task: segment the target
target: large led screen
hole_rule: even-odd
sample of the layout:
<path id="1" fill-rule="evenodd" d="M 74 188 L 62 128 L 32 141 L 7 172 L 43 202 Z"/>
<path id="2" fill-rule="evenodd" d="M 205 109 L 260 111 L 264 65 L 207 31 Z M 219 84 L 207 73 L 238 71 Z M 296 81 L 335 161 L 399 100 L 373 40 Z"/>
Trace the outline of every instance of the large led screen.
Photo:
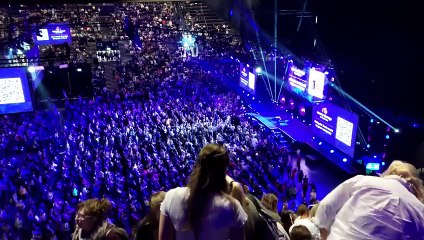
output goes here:
<path id="1" fill-rule="evenodd" d="M 34 34 L 34 38 L 36 46 L 37 45 L 56 45 L 66 43 L 71 44 L 72 42 L 72 37 L 70 28 L 68 24 L 64 23 L 51 23 L 46 26 L 46 27 L 38 29 Z"/>
<path id="2" fill-rule="evenodd" d="M 324 140 L 337 148 L 346 154 L 352 157 L 354 156 L 354 152 L 357 128 L 358 124 L 358 116 L 342 108 L 330 103 L 322 103 L 313 106 L 312 119 L 312 128 L 314 132 Z"/>
<path id="3" fill-rule="evenodd" d="M 309 68 L 308 85 L 308 94 L 319 99 L 323 99 L 324 97 L 324 92 L 325 82 L 326 78 L 325 73 L 315 70 L 317 69 L 312 68 L 310 70 Z"/>
<path id="4" fill-rule="evenodd" d="M 306 64 L 306 62 L 304 67 L 299 67 L 295 65 L 292 61 L 289 61 L 287 67 L 287 76 L 286 74 L 287 81 L 286 88 L 300 96 L 311 101 L 321 101 L 325 99 L 325 89 L 327 82 L 327 74 L 321 69 L 313 67 L 310 63 Z"/>
<path id="5" fill-rule="evenodd" d="M 25 68 L 0 68 L 0 114 L 8 114 L 15 113 L 28 112 L 33 111 L 33 105 L 29 86 Z"/>
<path id="6" fill-rule="evenodd" d="M 241 63 L 240 66 L 240 80 L 239 84 L 242 88 L 250 93 L 255 94 L 256 80 L 257 77 L 256 74 L 251 71 L 250 70 L 248 67 Z"/>

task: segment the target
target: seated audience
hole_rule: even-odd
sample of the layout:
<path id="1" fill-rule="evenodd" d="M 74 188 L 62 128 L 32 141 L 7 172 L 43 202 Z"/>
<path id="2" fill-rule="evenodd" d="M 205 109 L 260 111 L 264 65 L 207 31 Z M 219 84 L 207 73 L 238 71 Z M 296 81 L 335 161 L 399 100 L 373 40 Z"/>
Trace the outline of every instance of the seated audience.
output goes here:
<path id="1" fill-rule="evenodd" d="M 174 233 L 177 240 L 204 239 L 225 240 L 229 239 L 234 240 L 244 239 L 244 235 L 243 226 L 247 219 L 247 216 L 239 202 L 235 199 L 226 194 L 227 190 L 226 173 L 230 160 L 227 151 L 223 146 L 215 144 L 208 144 L 200 151 L 197 162 L 191 174 L 187 187 L 181 188 L 175 188 L 168 191 L 161 206 L 161 212 L 159 228 L 159 239 L 164 240 L 173 239 Z"/>
<path id="2" fill-rule="evenodd" d="M 421 180 L 418 178 L 415 167 L 410 164 L 399 161 L 393 161 L 387 170 L 379 177 L 358 175 L 348 180 L 341 184 L 330 193 L 321 201 L 316 214 L 316 222 L 320 229 L 322 239 L 406 239 L 423 239 L 424 227 L 424 205 L 422 202 L 424 195 L 424 189 Z"/>

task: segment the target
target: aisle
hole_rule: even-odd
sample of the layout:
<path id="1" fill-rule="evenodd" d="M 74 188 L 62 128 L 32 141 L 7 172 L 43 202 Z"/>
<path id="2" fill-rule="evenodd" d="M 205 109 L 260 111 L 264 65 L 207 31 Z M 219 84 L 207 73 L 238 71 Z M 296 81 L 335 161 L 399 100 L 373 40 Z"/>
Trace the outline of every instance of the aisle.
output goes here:
<path id="1" fill-rule="evenodd" d="M 306 160 L 302 152 L 301 157 L 300 168 L 303 172 L 309 179 L 309 187 L 306 196 L 307 202 L 309 199 L 311 189 L 310 184 L 313 183 L 316 187 L 317 191 L 317 199 L 321 200 L 336 187 L 345 180 L 351 177 L 337 167 L 332 165 L 327 161 L 323 159 L 317 159 L 316 161 Z M 296 208 L 303 202 L 302 195 L 302 189 L 301 185 L 297 181 L 297 173 L 294 179 L 296 183 L 297 189 L 297 193 L 295 201 L 289 202 L 289 208 L 295 204 Z M 273 174 L 281 183 L 285 182 L 290 183 L 290 179 L 286 168 L 283 174 L 279 174 L 278 171 L 274 170 Z M 290 166 L 291 171 L 295 168 L 297 168 L 297 157 L 296 153 L 289 155 L 289 159 L 288 166 Z M 278 206 L 279 212 L 282 208 L 283 202 L 284 197 L 279 195 L 279 201 Z"/>

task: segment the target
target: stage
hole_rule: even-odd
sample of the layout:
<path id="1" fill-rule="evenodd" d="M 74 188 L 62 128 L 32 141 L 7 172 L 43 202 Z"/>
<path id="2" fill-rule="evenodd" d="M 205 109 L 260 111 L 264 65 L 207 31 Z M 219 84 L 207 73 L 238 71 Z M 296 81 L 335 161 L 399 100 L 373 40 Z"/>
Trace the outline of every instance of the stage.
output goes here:
<path id="1" fill-rule="evenodd" d="M 303 119 L 296 117 L 287 109 L 281 108 L 281 105 L 271 104 L 262 104 L 258 102 L 250 104 L 250 111 L 245 114 L 262 125 L 275 133 L 279 132 L 283 133 L 286 137 L 298 146 L 306 146 L 310 149 L 303 149 L 303 152 L 307 161 L 324 161 L 327 159 L 348 174 L 354 175 L 360 172 L 351 164 L 355 164 L 354 159 L 320 138 L 304 121 Z"/>

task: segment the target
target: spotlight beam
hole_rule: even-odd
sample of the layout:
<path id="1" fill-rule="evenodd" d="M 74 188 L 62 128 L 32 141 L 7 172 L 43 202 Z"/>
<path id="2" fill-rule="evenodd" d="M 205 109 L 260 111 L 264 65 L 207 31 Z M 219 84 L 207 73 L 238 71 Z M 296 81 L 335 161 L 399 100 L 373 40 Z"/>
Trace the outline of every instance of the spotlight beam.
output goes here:
<path id="1" fill-rule="evenodd" d="M 271 83 L 270 83 L 268 75 L 269 75 L 267 70 L 266 63 L 265 61 L 263 52 L 260 40 L 259 34 L 256 30 L 257 39 L 259 46 L 260 51 L 262 60 L 264 66 L 265 72 L 266 78 L 267 76 L 267 80 L 268 86 L 265 82 L 265 86 L 266 86 L 268 91 L 270 94 L 271 99 L 273 99 L 273 96 L 271 87 Z"/>
<path id="2" fill-rule="evenodd" d="M 396 132 L 399 132 L 399 129 L 393 126 L 379 116 L 371 110 L 357 100 L 353 97 L 340 88 L 334 84 L 331 84 L 331 88 L 332 87 L 344 96 L 356 104 L 368 113 L 377 119 L 385 124 L 389 127 Z"/>
<path id="3" fill-rule="evenodd" d="M 303 7 L 302 14 L 300 17 L 299 22 L 297 28 L 297 32 L 301 31 L 300 30 L 301 25 L 303 20 L 303 18 L 305 15 L 305 11 L 307 6 L 308 0 L 305 0 L 304 3 Z"/>
<path id="4" fill-rule="evenodd" d="M 278 1 L 276 0 L 274 0 L 274 11 L 275 9 L 274 18 L 274 46 L 275 50 L 274 59 L 274 94 L 275 98 L 274 101 L 278 101 L 277 94 L 277 80 L 276 82 L 277 76 L 277 42 L 278 34 L 277 36 L 278 26 Z"/>
<path id="5" fill-rule="evenodd" d="M 275 99 L 274 98 L 272 93 L 271 84 L 269 80 L 268 73 L 264 56 L 261 44 L 261 42 L 258 27 L 253 17 L 251 17 L 248 19 L 252 26 L 255 31 L 257 42 L 261 55 L 262 61 L 264 68 L 267 81 L 265 83 L 265 79 L 263 75 L 262 74 L 262 78 L 264 82 L 271 99 Z M 253 10 L 250 7 L 249 12 L 250 10 L 250 15 L 253 16 L 254 16 Z M 252 54 L 256 57 L 255 55 L 256 53 Z"/>
<path id="6" fill-rule="evenodd" d="M 278 102 L 280 99 L 281 94 L 283 86 L 284 83 L 285 85 L 284 79 L 286 75 L 287 77 L 288 64 L 286 64 L 284 76 L 281 83 L 279 93 L 277 99 Z"/>

